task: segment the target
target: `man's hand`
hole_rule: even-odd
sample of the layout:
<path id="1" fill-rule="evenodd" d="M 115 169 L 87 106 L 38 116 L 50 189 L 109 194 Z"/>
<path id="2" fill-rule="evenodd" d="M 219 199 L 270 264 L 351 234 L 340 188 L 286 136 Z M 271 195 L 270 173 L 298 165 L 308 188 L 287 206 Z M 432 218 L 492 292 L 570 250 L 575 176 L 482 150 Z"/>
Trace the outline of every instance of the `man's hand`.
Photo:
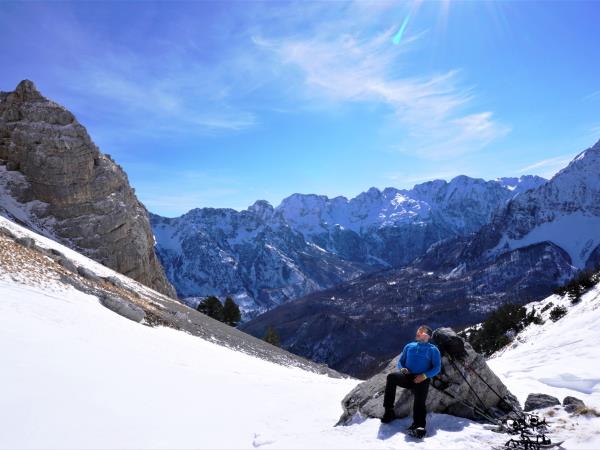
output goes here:
<path id="1" fill-rule="evenodd" d="M 403 368 L 400 369 L 400 373 L 405 375 L 409 373 L 409 370 L 408 369 L 403 367 Z"/>
<path id="2" fill-rule="evenodd" d="M 419 374 L 414 378 L 414 382 L 418 384 L 419 383 L 423 382 L 428 377 L 424 374 Z"/>

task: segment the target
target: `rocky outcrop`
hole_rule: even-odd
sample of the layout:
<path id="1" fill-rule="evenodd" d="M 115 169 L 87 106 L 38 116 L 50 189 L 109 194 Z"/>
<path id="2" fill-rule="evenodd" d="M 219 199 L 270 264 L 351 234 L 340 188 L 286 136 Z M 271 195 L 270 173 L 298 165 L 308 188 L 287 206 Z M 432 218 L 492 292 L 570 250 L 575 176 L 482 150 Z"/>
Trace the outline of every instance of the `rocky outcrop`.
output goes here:
<path id="1" fill-rule="evenodd" d="M 553 406 L 560 405 L 560 401 L 555 397 L 546 394 L 540 393 L 530 393 L 525 401 L 524 410 L 527 411 L 531 411 L 545 408 Z"/>
<path id="2" fill-rule="evenodd" d="M 18 222 L 57 240 L 105 265 L 170 296 L 176 295 L 166 277 L 154 251 L 154 241 L 146 210 L 136 197 L 122 168 L 113 161 L 109 155 L 102 154 L 92 141 L 86 130 L 67 109 L 42 96 L 30 80 L 22 80 L 13 92 L 0 92 L 0 159 L 7 161 L 6 167 L 1 167 L 0 187 L 12 200 L 1 202 L 0 213 Z"/>
<path id="3" fill-rule="evenodd" d="M 445 354 L 442 359 L 442 372 L 432 379 L 426 403 L 427 411 L 448 414 L 481 421 L 482 417 L 473 407 L 474 406 L 481 410 L 483 404 L 490 414 L 500 418 L 514 409 L 521 410 L 516 398 L 487 365 L 483 356 L 475 352 L 471 346 L 465 342 L 466 358 L 452 364 Z M 344 411 L 337 425 L 346 425 L 365 418 L 381 418 L 384 412 L 383 401 L 387 375 L 397 370 L 398 355 L 379 373 L 355 387 L 342 401 Z M 412 414 L 412 391 L 398 387 L 396 392 L 395 411 L 396 417 L 404 417 Z M 485 383 L 489 384 L 496 393 L 491 390 Z M 474 375 L 473 370 L 481 377 Z M 472 385 L 473 391 L 468 387 Z"/>
<path id="4" fill-rule="evenodd" d="M 564 408 L 567 412 L 572 413 L 582 409 L 586 407 L 585 403 L 580 399 L 572 396 L 566 396 L 563 400 L 562 404 Z"/>

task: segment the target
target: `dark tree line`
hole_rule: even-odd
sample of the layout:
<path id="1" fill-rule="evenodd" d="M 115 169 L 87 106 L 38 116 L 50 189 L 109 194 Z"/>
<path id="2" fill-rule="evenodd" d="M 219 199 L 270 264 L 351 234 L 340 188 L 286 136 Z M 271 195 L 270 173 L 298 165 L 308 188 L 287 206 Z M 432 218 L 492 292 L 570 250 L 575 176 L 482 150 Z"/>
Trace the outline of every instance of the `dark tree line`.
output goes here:
<path id="1" fill-rule="evenodd" d="M 234 327 L 238 325 L 241 319 L 240 307 L 228 296 L 223 304 L 216 296 L 210 296 L 201 301 L 197 308 L 198 311 L 218 320 Z"/>

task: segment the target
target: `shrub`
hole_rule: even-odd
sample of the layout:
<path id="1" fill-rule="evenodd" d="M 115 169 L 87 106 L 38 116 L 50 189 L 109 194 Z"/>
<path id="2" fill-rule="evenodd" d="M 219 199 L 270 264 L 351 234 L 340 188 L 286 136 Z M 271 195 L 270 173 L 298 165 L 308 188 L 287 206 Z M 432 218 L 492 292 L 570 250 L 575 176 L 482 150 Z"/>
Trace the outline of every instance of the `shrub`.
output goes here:
<path id="1" fill-rule="evenodd" d="M 582 295 L 600 281 L 600 272 L 589 270 L 585 271 L 582 271 L 575 277 L 565 284 L 555 289 L 554 293 L 561 296 L 568 295 L 573 305 L 580 301 Z"/>
<path id="2" fill-rule="evenodd" d="M 554 322 L 558 321 L 560 319 L 567 314 L 567 309 L 563 306 L 558 306 L 554 307 L 550 312 L 550 319 Z"/>
<path id="3" fill-rule="evenodd" d="M 269 326 L 265 335 L 263 339 L 267 342 L 278 347 L 280 346 L 280 340 L 279 336 L 276 331 L 273 327 Z"/>

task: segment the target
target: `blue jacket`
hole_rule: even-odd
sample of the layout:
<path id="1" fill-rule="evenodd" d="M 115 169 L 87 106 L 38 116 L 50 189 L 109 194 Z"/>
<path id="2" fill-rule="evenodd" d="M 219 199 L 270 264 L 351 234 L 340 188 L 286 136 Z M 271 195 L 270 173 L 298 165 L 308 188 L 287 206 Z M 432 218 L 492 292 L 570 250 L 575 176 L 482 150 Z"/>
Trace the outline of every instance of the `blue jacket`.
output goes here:
<path id="1" fill-rule="evenodd" d="M 433 344 L 422 342 L 411 342 L 405 346 L 398 361 L 398 369 L 407 368 L 411 374 L 419 374 L 424 373 L 429 379 L 435 376 L 441 371 L 441 357 L 438 348 Z"/>

